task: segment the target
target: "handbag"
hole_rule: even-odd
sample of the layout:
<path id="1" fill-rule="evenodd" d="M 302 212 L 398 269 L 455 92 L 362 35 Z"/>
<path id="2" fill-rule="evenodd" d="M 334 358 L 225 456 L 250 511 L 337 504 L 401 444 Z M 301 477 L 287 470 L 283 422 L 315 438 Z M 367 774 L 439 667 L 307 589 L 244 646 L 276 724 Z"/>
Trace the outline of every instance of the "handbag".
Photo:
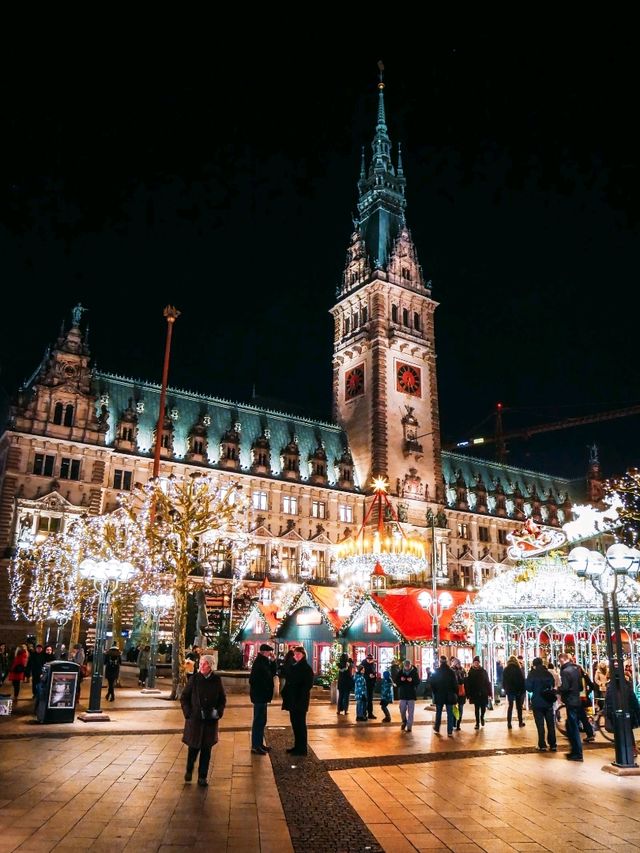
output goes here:
<path id="1" fill-rule="evenodd" d="M 466 695 L 465 687 L 463 683 L 462 683 L 458 685 L 458 696 L 461 697 L 465 697 Z"/>

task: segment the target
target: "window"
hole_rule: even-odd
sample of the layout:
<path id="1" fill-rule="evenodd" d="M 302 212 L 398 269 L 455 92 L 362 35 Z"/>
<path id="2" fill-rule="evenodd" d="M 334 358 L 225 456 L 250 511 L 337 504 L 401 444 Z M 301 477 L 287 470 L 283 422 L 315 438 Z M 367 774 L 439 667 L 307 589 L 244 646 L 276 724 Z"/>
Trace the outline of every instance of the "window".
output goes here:
<path id="1" fill-rule="evenodd" d="M 420 319 L 420 315 L 416 312 L 415 311 L 413 316 L 414 320 L 413 324 L 415 330 L 419 331 L 421 327 Z"/>
<path id="2" fill-rule="evenodd" d="M 354 311 L 352 315 L 352 324 L 354 331 L 357 329 L 359 316 L 357 311 Z"/>
<path id="3" fill-rule="evenodd" d="M 375 614 L 368 614 L 366 618 L 365 625 L 365 633 L 381 633 L 381 621 L 380 617 Z"/>
<path id="4" fill-rule="evenodd" d="M 490 532 L 488 527 L 484 526 L 480 526 L 478 529 L 479 535 L 479 542 L 490 542 Z"/>
<path id="5" fill-rule="evenodd" d="M 113 479 L 113 488 L 123 491 L 127 491 L 131 490 L 132 482 L 132 472 L 127 470 L 115 469 Z"/>
<path id="6" fill-rule="evenodd" d="M 411 277 L 409 268 L 403 266 L 401 269 L 401 274 L 402 278 L 406 280 L 410 280 Z"/>
<path id="7" fill-rule="evenodd" d="M 343 334 L 347 336 L 350 332 L 350 317 L 349 319 L 348 317 L 344 319 L 344 329 Z"/>
<path id="8" fill-rule="evenodd" d="M 498 539 L 498 543 L 502 545 L 507 545 L 507 538 L 508 532 L 504 529 L 498 529 L 497 533 Z"/>
<path id="9" fill-rule="evenodd" d="M 463 538 L 468 538 L 469 529 L 467 523 L 458 522 L 457 527 L 457 531 L 458 537 Z"/>
<path id="10" fill-rule="evenodd" d="M 380 672 L 383 672 L 391 667 L 394 661 L 396 649 L 392 646 L 382 646 L 378 648 L 378 668 Z"/>
<path id="11" fill-rule="evenodd" d="M 60 478 L 70 480 L 79 480 L 80 476 L 80 460 L 68 458 L 62 458 L 60 469 Z"/>
<path id="12" fill-rule="evenodd" d="M 161 437 L 161 444 L 162 448 L 167 449 L 169 449 L 170 445 L 170 435 L 167 433 L 163 433 Z"/>
<path id="13" fill-rule="evenodd" d="M 297 496 L 290 496 L 288 495 L 283 497 L 283 512 L 287 514 L 296 515 L 297 513 L 298 501 Z"/>
<path id="14" fill-rule="evenodd" d="M 204 451 L 204 443 L 202 439 L 194 439 L 193 444 L 193 453 L 195 454 L 202 455 Z"/>
<path id="15" fill-rule="evenodd" d="M 253 492 L 252 498 L 253 508 L 260 510 L 268 510 L 268 500 L 267 493 L 262 491 Z"/>
<path id="16" fill-rule="evenodd" d="M 44 515 L 39 517 L 38 526 L 38 532 L 47 534 L 51 533 L 54 534 L 59 532 L 61 525 L 61 517 L 52 517 Z"/>
<path id="17" fill-rule="evenodd" d="M 296 547 L 283 546 L 281 550 L 281 566 L 283 575 L 286 577 L 290 575 L 294 575 L 297 573 L 296 552 Z"/>
<path id="18" fill-rule="evenodd" d="M 65 407 L 64 422 L 64 426 L 73 426 L 73 419 L 74 409 L 73 405 L 70 404 Z"/>
<path id="19" fill-rule="evenodd" d="M 402 311 L 402 316 L 403 320 L 402 321 L 404 326 L 409 326 L 409 313 L 408 309 L 404 308 Z"/>
<path id="20" fill-rule="evenodd" d="M 361 308 L 361 325 L 363 325 L 367 323 L 368 319 L 368 310 L 366 306 L 365 306 Z"/>
<path id="21" fill-rule="evenodd" d="M 312 517 L 316 518 L 325 519 L 326 517 L 326 503 L 321 501 L 314 500 L 312 503 Z"/>
<path id="22" fill-rule="evenodd" d="M 63 403 L 59 402 L 55 404 L 54 412 L 53 423 L 57 425 L 61 425 L 63 418 Z"/>
<path id="23" fill-rule="evenodd" d="M 352 523 L 353 521 L 353 507 L 349 505 L 344 505 L 340 504 L 339 507 L 339 519 L 341 522 Z"/>
<path id="24" fill-rule="evenodd" d="M 251 564 L 251 570 L 254 574 L 265 575 L 267 570 L 266 549 L 266 544 L 254 544 L 252 547 L 257 550 L 257 553 Z"/>
<path id="25" fill-rule="evenodd" d="M 53 476 L 53 472 L 55 457 L 56 456 L 40 454 L 35 454 L 33 470 L 33 473 L 37 475 L 49 476 L 49 477 Z"/>
<path id="26" fill-rule="evenodd" d="M 392 322 L 394 323 L 398 323 L 398 306 L 396 305 L 392 305 Z"/>
<path id="27" fill-rule="evenodd" d="M 325 550 L 316 550 L 312 552 L 312 562 L 315 566 L 315 572 L 317 577 L 326 577 L 326 554 Z"/>
<path id="28" fill-rule="evenodd" d="M 132 427 L 121 427 L 121 440 L 129 442 L 133 442 L 133 431 Z"/>

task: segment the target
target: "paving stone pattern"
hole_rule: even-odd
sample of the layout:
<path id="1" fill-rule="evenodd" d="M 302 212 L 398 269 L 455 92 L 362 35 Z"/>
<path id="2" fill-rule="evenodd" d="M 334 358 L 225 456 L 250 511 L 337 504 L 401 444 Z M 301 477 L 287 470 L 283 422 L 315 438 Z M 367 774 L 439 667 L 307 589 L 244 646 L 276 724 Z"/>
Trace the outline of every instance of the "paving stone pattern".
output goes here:
<path id="1" fill-rule="evenodd" d="M 311 749 L 307 757 L 293 757 L 286 753 L 286 748 L 292 744 L 291 733 L 272 729 L 269 732 L 269 743 L 273 748 L 270 754 L 275 779 L 287 822 L 295 853 L 366 853 L 382 853 L 384 848 L 378 843 L 356 811 L 328 774 L 324 762 L 320 762 Z"/>

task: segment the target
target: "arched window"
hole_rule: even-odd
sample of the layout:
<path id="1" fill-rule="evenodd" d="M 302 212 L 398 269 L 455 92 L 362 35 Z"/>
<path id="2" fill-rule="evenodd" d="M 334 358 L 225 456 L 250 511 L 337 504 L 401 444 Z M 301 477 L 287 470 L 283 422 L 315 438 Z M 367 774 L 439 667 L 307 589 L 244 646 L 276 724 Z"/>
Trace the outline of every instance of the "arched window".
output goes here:
<path id="1" fill-rule="evenodd" d="M 402 312 L 403 320 L 403 325 L 405 326 L 409 326 L 409 313 L 408 309 L 404 308 Z"/>
<path id="2" fill-rule="evenodd" d="M 414 319 L 413 326 L 414 324 L 414 329 L 419 331 L 421 327 L 420 322 L 420 315 L 416 312 L 414 312 Z"/>
<path id="3" fill-rule="evenodd" d="M 368 310 L 366 306 L 361 307 L 361 325 L 365 325 L 367 323 L 368 319 Z"/>
<path id="4" fill-rule="evenodd" d="M 74 407 L 70 404 L 68 404 L 65 409 L 64 418 L 64 426 L 72 426 L 73 424 Z"/>
<path id="5" fill-rule="evenodd" d="M 392 322 L 397 323 L 398 323 L 398 306 L 396 305 L 392 305 Z"/>
<path id="6" fill-rule="evenodd" d="M 350 318 L 346 317 L 345 319 L 344 317 L 344 329 L 343 334 L 347 336 L 350 332 Z"/>
<path id="7" fill-rule="evenodd" d="M 54 412 L 53 423 L 58 425 L 62 425 L 63 419 L 63 403 L 59 402 L 55 404 Z"/>

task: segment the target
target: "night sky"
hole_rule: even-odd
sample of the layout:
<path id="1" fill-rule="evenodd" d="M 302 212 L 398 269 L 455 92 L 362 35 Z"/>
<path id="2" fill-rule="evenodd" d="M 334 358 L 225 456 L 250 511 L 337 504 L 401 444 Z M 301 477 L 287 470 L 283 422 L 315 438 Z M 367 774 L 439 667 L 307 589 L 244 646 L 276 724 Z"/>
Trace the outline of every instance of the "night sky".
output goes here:
<path id="1" fill-rule="evenodd" d="M 444 39 L 421 52 L 300 50 L 298 54 L 239 55 L 201 75 L 121 76 L 88 70 L 62 80 L 53 73 L 4 86 L 5 144 L 0 229 L 5 331 L 0 341 L 0 382 L 9 396 L 30 375 L 76 301 L 88 307 L 91 351 L 100 369 L 156 382 L 160 381 L 165 329 L 161 308 L 170 301 L 183 312 L 175 328 L 170 385 L 249 402 L 253 389 L 272 406 L 330 420 L 332 326 L 329 312 L 342 271 L 356 203 L 361 144 L 369 151 L 375 123 L 377 59 L 385 60 L 387 121 L 392 142 L 402 141 L 407 190 L 407 220 L 436 300 L 436 340 L 443 437 L 454 440 L 492 431 L 491 413 L 497 400 L 505 404 L 505 429 L 640 403 L 637 373 L 640 189 L 635 50 L 629 40 L 596 50 L 567 43 L 507 46 L 479 39 L 471 46 Z M 597 441 L 607 474 L 637 462 L 638 416 L 510 444 L 510 462 L 574 477 L 586 471 L 587 445 Z"/>

